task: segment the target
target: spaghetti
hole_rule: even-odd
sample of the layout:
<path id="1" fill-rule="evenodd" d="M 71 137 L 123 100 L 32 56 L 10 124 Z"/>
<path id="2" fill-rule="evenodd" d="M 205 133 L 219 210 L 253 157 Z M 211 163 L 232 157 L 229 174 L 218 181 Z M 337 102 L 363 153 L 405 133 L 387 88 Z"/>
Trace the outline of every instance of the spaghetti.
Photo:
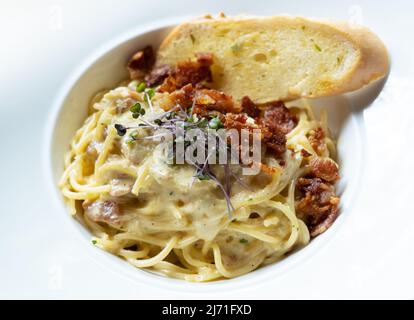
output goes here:
<path id="1" fill-rule="evenodd" d="M 285 257 L 289 253 L 306 245 L 311 239 L 305 216 L 297 214 L 298 197 L 296 184 L 298 180 L 310 174 L 309 159 L 316 158 L 324 159 L 335 155 L 335 144 L 327 135 L 326 115 L 317 120 L 306 102 L 288 108 L 298 118 L 297 124 L 286 136 L 286 151 L 280 160 L 266 154 L 262 162 L 275 170 L 251 176 L 240 175 L 240 166 L 232 165 L 231 170 L 240 177 L 231 179 L 231 191 L 229 197 L 234 210 L 230 219 L 226 202 L 215 181 L 194 179 L 194 169 L 190 164 L 170 165 L 165 163 L 159 149 L 159 142 L 145 138 L 151 136 L 151 128 L 144 127 L 134 130 L 134 139 L 128 134 L 120 137 L 113 125 L 120 124 L 126 127 L 135 126 L 137 121 L 129 110 L 137 101 L 145 112 L 139 121 L 147 121 L 165 112 L 161 106 L 168 93 L 157 93 L 149 100 L 144 92 L 136 92 L 137 81 L 133 81 L 101 95 L 92 102 L 92 112 L 83 125 L 75 134 L 65 159 L 65 169 L 59 184 L 72 214 L 94 234 L 93 244 L 122 258 L 138 268 L 147 268 L 171 277 L 196 282 L 209 281 L 240 276 L 262 266 L 273 263 Z M 312 132 L 321 128 L 326 134 L 316 147 Z M 223 170 L 216 166 L 217 179 L 223 179 Z"/>

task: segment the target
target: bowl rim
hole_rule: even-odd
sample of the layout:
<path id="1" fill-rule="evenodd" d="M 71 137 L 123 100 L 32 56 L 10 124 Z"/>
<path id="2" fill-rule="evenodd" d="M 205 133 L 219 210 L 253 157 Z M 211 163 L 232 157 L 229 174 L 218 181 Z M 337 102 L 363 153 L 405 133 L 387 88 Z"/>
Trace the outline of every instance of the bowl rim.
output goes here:
<path id="1" fill-rule="evenodd" d="M 66 220 L 77 229 L 78 238 L 90 252 L 94 261 L 107 269 L 133 281 L 138 285 L 143 284 L 153 287 L 155 286 L 165 290 L 189 292 L 199 294 L 217 291 L 219 289 L 229 292 L 242 289 L 251 289 L 252 285 L 257 286 L 264 283 L 268 279 L 285 276 L 301 262 L 313 255 L 323 246 L 333 239 L 342 225 L 347 212 L 351 210 L 351 206 L 355 201 L 358 192 L 351 192 L 346 207 L 341 206 L 341 213 L 331 228 L 304 247 L 278 262 L 255 270 L 249 273 L 236 278 L 200 283 L 193 283 L 158 275 L 148 271 L 136 268 L 120 258 L 108 252 L 89 245 L 89 241 L 85 243 L 85 231 L 90 235 L 88 230 L 69 215 L 61 195 L 55 182 L 52 170 L 53 156 L 53 134 L 58 124 L 58 119 L 69 94 L 83 75 L 104 55 L 136 37 L 167 27 L 172 27 L 183 21 L 193 18 L 193 16 L 181 16 L 176 18 L 162 19 L 132 28 L 110 39 L 97 49 L 92 51 L 73 71 L 64 81 L 53 101 L 44 131 L 42 142 L 43 171 L 46 181 L 47 192 L 52 195 L 53 210 L 57 209 L 66 216 Z M 365 126 L 362 113 L 354 112 L 350 109 L 350 116 L 356 123 L 356 133 L 362 141 L 366 140 L 365 135 Z M 358 166 L 353 178 L 361 181 L 364 172 L 363 168 L 365 155 L 364 148 L 360 147 Z"/>

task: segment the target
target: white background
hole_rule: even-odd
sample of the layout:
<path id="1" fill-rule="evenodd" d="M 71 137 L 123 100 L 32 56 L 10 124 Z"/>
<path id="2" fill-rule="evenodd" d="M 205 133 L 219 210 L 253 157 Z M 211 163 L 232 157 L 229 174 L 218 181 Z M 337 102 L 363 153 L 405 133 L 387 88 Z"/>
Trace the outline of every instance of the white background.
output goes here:
<path id="1" fill-rule="evenodd" d="M 0 0 L 0 190 L 0 298 L 132 298 L 136 299 L 209 298 L 221 299 L 342 298 L 414 298 L 414 189 L 412 168 L 414 161 L 414 137 L 412 131 L 414 111 L 413 55 L 414 5 L 409 1 L 251 1 L 158 1 L 115 1 L 99 0 L 77 1 L 12 1 Z M 137 283 L 114 271 L 110 270 L 90 255 L 90 251 L 78 244 L 85 240 L 74 234 L 73 226 L 56 211 L 45 186 L 42 163 L 45 123 L 55 95 L 69 74 L 84 58 L 111 38 L 133 27 L 156 20 L 180 16 L 196 15 L 220 12 L 230 14 L 246 13 L 268 15 L 287 13 L 312 17 L 353 19 L 375 30 L 388 46 L 392 57 L 392 71 L 382 94 L 372 106 L 364 110 L 368 157 L 364 172 L 365 176 L 351 214 L 344 221 L 333 238 L 317 252 L 283 276 L 232 292 L 220 291 L 214 293 L 188 294 Z"/>

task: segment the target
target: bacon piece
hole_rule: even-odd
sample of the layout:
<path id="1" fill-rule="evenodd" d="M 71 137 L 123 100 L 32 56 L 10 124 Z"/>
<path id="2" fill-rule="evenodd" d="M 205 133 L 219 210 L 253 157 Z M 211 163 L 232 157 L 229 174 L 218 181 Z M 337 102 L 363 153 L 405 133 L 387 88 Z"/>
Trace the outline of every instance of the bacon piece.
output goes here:
<path id="1" fill-rule="evenodd" d="M 315 237 L 321 234 L 331 227 L 333 223 L 334 223 L 338 216 L 338 210 L 339 212 L 338 206 L 332 206 L 330 211 L 328 213 L 324 220 L 323 220 L 312 228 L 311 235 L 313 237 Z"/>
<path id="2" fill-rule="evenodd" d="M 251 159 L 245 158 L 250 155 L 253 149 L 252 144 L 254 140 L 258 138 L 254 134 L 254 129 L 261 129 L 256 123 L 252 123 L 248 122 L 248 116 L 244 113 L 235 114 L 233 113 L 227 113 L 223 118 L 222 122 L 227 130 L 235 129 L 239 134 L 239 145 L 237 151 L 242 163 L 248 164 L 244 162 Z M 263 172 L 262 163 L 254 163 L 249 164 L 255 166 L 257 166 Z M 241 130 L 246 130 L 248 134 L 247 137 L 241 134 Z M 231 133 L 228 137 L 228 143 L 231 143 L 232 135 Z M 261 134 L 258 139 L 262 140 Z M 243 140 L 248 138 L 248 141 Z M 248 144 L 245 143 L 248 142 Z"/>
<path id="3" fill-rule="evenodd" d="M 166 78 L 165 78 L 163 82 L 159 88 L 158 89 L 159 92 L 166 93 L 171 93 L 179 89 L 180 88 L 177 83 L 176 79 L 173 74 L 171 74 Z"/>
<path id="4" fill-rule="evenodd" d="M 281 156 L 286 150 L 286 137 L 284 132 L 281 128 L 269 120 L 274 118 L 268 116 L 264 118 L 257 118 L 254 125 L 247 123 L 248 116 L 244 113 L 236 114 L 228 113 L 230 114 L 226 114 L 224 124 L 227 129 L 233 128 L 238 130 L 245 129 L 252 131 L 254 129 L 261 129 L 261 138 L 267 148 L 277 156 Z"/>
<path id="5" fill-rule="evenodd" d="M 191 61 L 191 60 L 179 62 L 177 63 L 176 67 L 164 81 L 159 89 L 160 92 L 166 92 L 170 93 L 174 91 L 183 87 L 188 84 L 192 84 L 193 86 L 204 81 L 211 82 L 212 80 L 212 74 L 210 68 L 213 63 L 213 57 L 211 53 L 196 53 L 197 61 Z"/>
<path id="6" fill-rule="evenodd" d="M 172 71 L 170 66 L 166 65 L 159 65 L 152 69 L 150 73 L 149 73 L 145 76 L 145 80 L 147 87 L 152 87 L 160 84 L 168 77 L 171 72 Z"/>
<path id="7" fill-rule="evenodd" d="M 297 124 L 297 118 L 291 114 L 288 108 L 286 108 L 283 102 L 276 102 L 267 106 L 262 116 L 258 118 L 258 122 L 261 127 L 263 136 L 263 140 L 265 144 L 271 152 L 273 152 L 276 157 L 283 155 L 286 150 L 286 134 L 292 130 Z"/>
<path id="8" fill-rule="evenodd" d="M 265 144 L 269 150 L 270 149 L 273 152 L 276 157 L 280 157 L 281 156 L 285 153 L 286 149 L 286 136 L 282 133 L 278 131 L 273 132 L 269 131 L 265 131 L 264 136 L 264 140 Z"/>
<path id="9" fill-rule="evenodd" d="M 296 116 L 292 115 L 282 101 L 279 101 L 272 104 L 264 111 L 263 120 L 267 127 L 272 131 L 277 131 L 281 132 L 285 134 L 289 133 L 298 123 Z"/>
<path id="10" fill-rule="evenodd" d="M 225 114 L 231 112 L 239 112 L 240 110 L 239 106 L 233 102 L 232 98 L 217 90 L 202 88 L 194 88 L 192 84 L 188 84 L 182 88 L 171 93 L 169 97 L 170 105 L 179 105 L 183 108 L 193 107 L 193 113 L 205 117 L 212 115 L 217 116 L 217 112 L 221 113 L 220 118 Z"/>
<path id="11" fill-rule="evenodd" d="M 249 116 L 253 118 L 255 118 L 259 116 L 260 114 L 260 110 L 256 105 L 248 96 L 244 96 L 241 101 L 241 107 L 242 111 L 246 113 Z"/>
<path id="12" fill-rule="evenodd" d="M 121 211 L 119 206 L 116 202 L 112 201 L 106 201 L 98 200 L 93 202 L 87 201 L 83 201 L 83 206 L 85 214 L 92 220 L 96 222 L 102 222 L 115 225 L 118 225 L 120 222 Z"/>
<path id="13" fill-rule="evenodd" d="M 328 229 L 334 222 L 338 215 L 338 209 L 339 199 L 336 195 L 332 184 L 325 182 L 321 179 L 316 177 L 307 177 L 303 178 L 299 178 L 296 185 L 297 195 L 299 201 L 296 206 L 297 216 L 305 222 L 309 229 L 312 237 L 315 237 Z"/>
<path id="14" fill-rule="evenodd" d="M 314 129 L 309 132 L 309 136 L 308 138 L 310 143 L 312 147 L 318 155 L 323 155 L 325 152 L 327 147 L 325 143 L 325 133 L 323 129 L 319 127 L 319 128 Z"/>
<path id="15" fill-rule="evenodd" d="M 147 46 L 142 50 L 139 51 L 132 56 L 127 65 L 127 68 L 130 74 L 130 78 L 134 80 L 139 80 L 143 78 L 146 73 L 150 70 L 153 65 L 155 61 L 155 57 L 154 52 L 151 46 Z"/>
<path id="16" fill-rule="evenodd" d="M 225 114 L 228 113 L 239 113 L 241 110 L 239 105 L 235 104 L 231 96 L 226 95 L 222 92 L 212 89 L 200 89 L 196 91 L 195 97 L 196 99 L 195 104 L 197 108 L 205 108 L 209 110 L 215 110 Z"/>
<path id="17" fill-rule="evenodd" d="M 173 106 L 178 105 L 179 105 L 184 108 L 188 108 L 192 106 L 193 105 L 194 93 L 194 88 L 191 83 L 182 88 L 171 93 L 169 97 L 171 101 Z"/>
<path id="18" fill-rule="evenodd" d="M 275 154 L 275 156 L 281 156 L 286 150 L 286 134 L 294 128 L 297 124 L 297 120 L 295 116 L 290 114 L 289 109 L 284 106 L 283 102 L 277 102 L 268 106 L 262 117 L 256 119 L 257 125 L 253 128 L 260 128 L 262 132 L 262 137 L 263 141 L 269 150 Z M 246 128 L 251 129 L 250 125 L 246 123 L 247 118 L 246 114 L 236 115 L 231 114 L 226 115 L 225 128 L 235 128 L 239 130 Z M 256 114 L 257 109 L 248 97 L 245 97 L 241 103 L 241 107 L 246 110 L 246 105 L 250 105 L 247 108 L 256 108 L 254 112 Z"/>
<path id="19" fill-rule="evenodd" d="M 338 180 L 339 179 L 339 175 L 338 168 L 336 164 L 333 160 L 329 158 L 325 158 L 313 157 L 310 162 L 309 164 L 311 171 L 314 176 L 322 179 L 329 182 L 334 182 Z"/>
<path id="20" fill-rule="evenodd" d="M 228 129 L 235 129 L 239 131 L 242 129 L 248 129 L 252 127 L 252 125 L 248 124 L 247 121 L 247 115 L 243 113 L 241 114 L 237 114 L 229 113 L 225 115 L 224 126 Z M 258 128 L 257 125 L 256 128 Z"/>
<path id="21" fill-rule="evenodd" d="M 253 144 L 255 140 L 260 143 L 262 141 L 263 137 L 260 131 L 260 135 L 258 136 L 254 134 L 254 130 L 261 130 L 260 128 L 256 123 L 248 122 L 248 117 L 245 113 L 236 114 L 232 113 L 228 113 L 224 116 L 223 121 L 224 127 L 229 130 L 230 129 L 234 129 L 238 131 L 239 135 L 239 154 L 242 159 L 243 164 L 244 163 L 253 150 Z M 242 130 L 245 130 L 248 135 L 246 136 L 242 134 Z M 228 136 L 229 142 L 231 141 L 231 136 L 232 135 Z M 260 166 L 258 167 L 262 170 Z"/>
<path id="22" fill-rule="evenodd" d="M 259 139 L 266 142 L 269 148 L 274 148 L 275 153 L 280 153 L 284 152 L 285 148 L 284 146 L 285 140 L 283 140 L 284 136 L 285 135 L 279 136 L 269 132 L 266 128 L 259 127 L 261 126 L 256 123 L 248 123 L 248 116 L 244 113 L 236 114 L 230 113 L 226 113 L 224 120 L 224 126 L 228 129 L 235 129 L 240 132 L 242 130 L 249 130 L 249 145 L 251 145 L 253 140 L 255 137 L 253 134 L 255 129 L 261 129 L 261 134 Z M 279 169 L 275 167 L 271 167 L 263 163 L 254 162 L 250 165 L 256 166 L 263 172 L 270 174 L 275 174 Z M 243 151 L 242 146 L 240 146 L 240 152 L 242 155 Z M 281 137 L 282 141 L 277 141 L 277 137 Z M 283 160 L 281 166 L 285 165 Z"/>

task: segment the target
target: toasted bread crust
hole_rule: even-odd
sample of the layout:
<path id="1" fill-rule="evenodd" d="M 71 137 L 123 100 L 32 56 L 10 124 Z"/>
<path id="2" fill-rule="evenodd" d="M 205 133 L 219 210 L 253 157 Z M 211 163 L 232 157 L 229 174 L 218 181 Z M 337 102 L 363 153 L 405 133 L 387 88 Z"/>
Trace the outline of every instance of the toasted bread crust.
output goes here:
<path id="1" fill-rule="evenodd" d="M 174 29 L 161 44 L 157 54 L 157 64 L 173 65 L 178 61 L 192 58 L 197 51 L 207 51 L 214 54 L 215 60 L 213 67 L 214 88 L 224 91 L 238 100 L 247 95 L 257 103 L 281 100 L 285 101 L 300 98 L 314 98 L 338 94 L 356 90 L 373 81 L 386 75 L 389 68 L 389 60 L 387 51 L 381 40 L 367 28 L 341 23 L 319 21 L 287 16 L 263 17 L 242 16 L 229 18 L 222 16 L 218 18 L 204 18 L 181 24 Z"/>

